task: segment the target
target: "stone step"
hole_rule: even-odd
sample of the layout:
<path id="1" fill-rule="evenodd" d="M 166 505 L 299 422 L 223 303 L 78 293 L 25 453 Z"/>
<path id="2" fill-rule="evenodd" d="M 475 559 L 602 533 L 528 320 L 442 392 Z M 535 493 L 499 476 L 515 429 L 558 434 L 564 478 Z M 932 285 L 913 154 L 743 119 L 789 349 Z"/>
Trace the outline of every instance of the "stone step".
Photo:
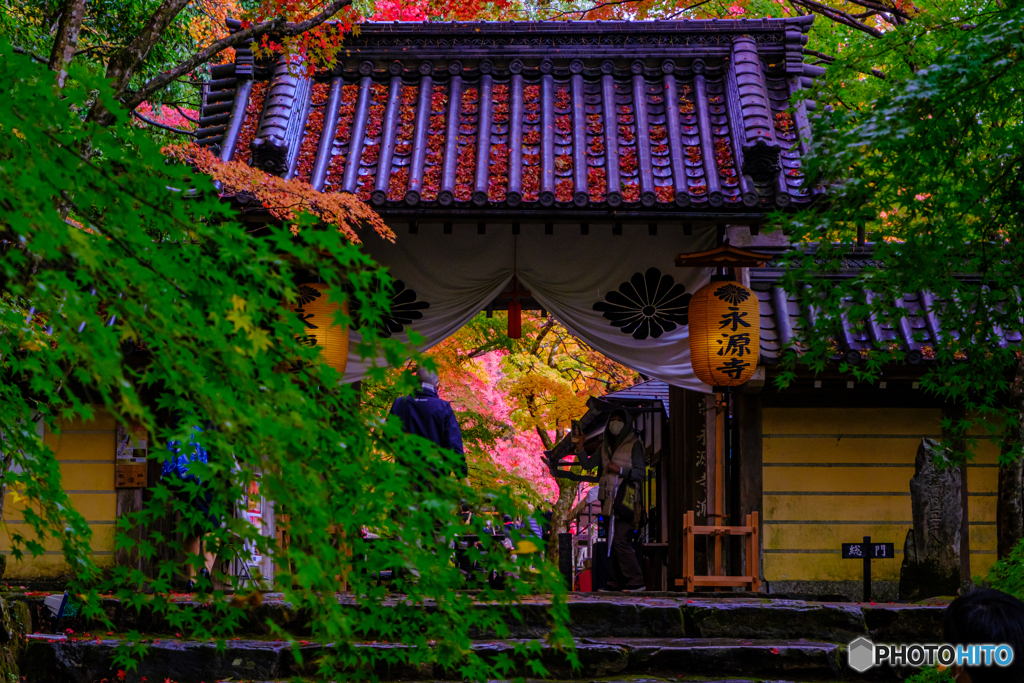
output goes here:
<path id="1" fill-rule="evenodd" d="M 569 630 L 574 637 L 665 638 L 771 638 L 787 640 L 803 639 L 846 644 L 863 635 L 884 643 L 941 642 L 941 623 L 945 605 L 829 603 L 748 597 L 738 598 L 661 597 L 572 594 L 568 600 Z M 269 621 L 295 637 L 311 636 L 310 615 L 295 609 L 278 594 L 266 594 L 260 606 L 252 609 L 236 635 L 257 637 L 270 634 Z M 543 638 L 549 632 L 548 599 L 528 598 L 522 604 L 505 609 L 509 638 Z M 102 605 L 118 632 L 170 633 L 175 630 L 148 611 L 124 607 L 115 599 L 105 599 Z M 32 631 L 41 630 L 46 622 L 42 617 L 42 595 L 17 597 L 27 603 L 33 618 Z M 180 596 L 180 602 L 195 609 L 205 608 L 191 596 Z M 71 621 L 65 626 L 80 631 L 98 627 Z M 339 602 L 356 607 L 352 596 L 338 595 Z M 470 636 L 479 639 L 497 637 L 496 633 L 478 632 Z M 483 605 L 479 609 L 503 609 Z"/>
<path id="2" fill-rule="evenodd" d="M 538 657 L 550 677 L 558 679 L 591 679 L 624 676 L 658 676 L 676 680 L 693 677 L 801 681 L 871 680 L 896 680 L 890 670 L 873 670 L 870 679 L 857 676 L 846 665 L 842 646 L 831 643 L 796 640 L 744 640 L 721 638 L 584 638 L 576 640 L 580 669 L 572 670 L 565 653 L 544 645 Z M 219 653 L 214 642 L 148 638 L 149 652 L 137 671 L 131 673 L 127 681 L 162 681 L 168 678 L 177 683 L 200 683 L 222 679 L 245 680 L 272 680 L 314 674 L 316 654 L 322 649 L 318 643 L 300 643 L 304 664 L 296 662 L 290 642 L 261 640 L 229 640 Z M 65 636 L 30 635 L 20 666 L 27 681 L 45 681 L 55 683 L 91 683 L 101 679 L 117 680 L 113 660 L 114 649 L 123 641 L 115 638 L 69 638 Z M 461 674 L 432 665 L 388 665 L 379 663 L 374 672 L 383 680 L 461 680 Z M 534 673 L 513 650 L 523 640 L 475 641 L 472 648 L 491 662 L 505 656 L 517 663 L 517 675 L 528 676 Z M 403 645 L 367 642 L 356 647 L 395 650 Z"/>
<path id="3" fill-rule="evenodd" d="M 797 683 L 793 681 L 779 680 L 765 681 L 758 679 L 729 679 L 715 680 L 704 678 L 674 677 L 670 679 L 656 676 L 616 676 L 602 679 L 591 683 Z M 579 680 L 568 680 L 523 678 L 521 683 L 579 683 Z M 286 683 L 282 681 L 251 681 L 245 683 Z M 212 683 L 236 683 L 238 682 L 226 679 Z M 314 681 L 300 678 L 297 683 L 314 683 Z M 509 683 L 505 681 L 492 681 L 488 683 Z M 409 682 L 413 683 L 424 683 L 422 682 Z"/>

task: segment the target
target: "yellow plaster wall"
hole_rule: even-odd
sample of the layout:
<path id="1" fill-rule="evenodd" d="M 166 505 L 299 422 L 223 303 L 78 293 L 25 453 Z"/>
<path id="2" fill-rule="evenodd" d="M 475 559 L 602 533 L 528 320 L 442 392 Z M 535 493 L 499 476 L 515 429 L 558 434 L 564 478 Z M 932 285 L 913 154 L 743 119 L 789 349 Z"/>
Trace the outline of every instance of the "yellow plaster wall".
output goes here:
<path id="1" fill-rule="evenodd" d="M 113 565 L 115 544 L 116 494 L 114 486 L 114 471 L 116 427 L 113 417 L 98 410 L 95 419 L 88 421 L 61 421 L 59 435 L 48 430 L 44 434 L 44 443 L 51 448 L 60 464 L 62 483 L 73 505 L 86 518 L 92 533 L 91 545 L 97 563 L 101 566 Z M 26 579 L 55 578 L 69 573 L 70 569 L 55 542 L 47 541 L 44 545 L 46 554 L 35 558 L 27 556 L 20 562 L 9 557 L 5 578 Z M 12 534 L 18 533 L 28 538 L 33 537 L 30 527 L 23 524 L 24 503 L 15 501 L 10 491 L 4 504 L 4 516 L 0 538 L 0 553 L 9 554 L 12 547 Z"/>
<path id="2" fill-rule="evenodd" d="M 764 573 L 766 580 L 860 580 L 862 563 L 840 558 L 840 544 L 860 541 L 867 534 L 875 541 L 895 543 L 896 557 L 892 560 L 876 560 L 872 566 L 873 579 L 898 581 L 904 541 L 912 522 L 909 488 L 920 438 L 941 435 L 941 412 L 936 409 L 766 408 L 763 415 Z M 984 441 L 976 446 L 977 457 L 968 468 L 969 515 L 972 576 L 984 575 L 995 560 L 995 494 L 997 487 L 996 448 Z"/>

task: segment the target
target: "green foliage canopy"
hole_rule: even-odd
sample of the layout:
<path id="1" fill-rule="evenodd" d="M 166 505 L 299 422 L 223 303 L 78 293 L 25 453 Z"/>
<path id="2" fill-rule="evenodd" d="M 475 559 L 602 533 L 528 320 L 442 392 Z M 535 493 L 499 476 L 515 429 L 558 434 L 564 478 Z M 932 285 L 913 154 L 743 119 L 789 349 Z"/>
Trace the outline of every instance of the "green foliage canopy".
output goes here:
<path id="1" fill-rule="evenodd" d="M 884 340 L 856 364 L 847 363 L 838 352 L 839 326 L 843 317 L 857 325 L 873 316 L 878 325 L 897 329 L 906 312 L 899 304 L 904 294 L 929 291 L 936 301 L 930 312 L 939 317 L 942 333 L 935 339 L 916 338 L 929 369 L 921 381 L 925 391 L 965 407 L 966 418 L 946 423 L 954 436 L 964 437 L 972 423 L 984 422 L 998 438 L 1010 431 L 1012 440 L 1018 440 L 1022 417 L 1018 406 L 1024 370 L 1018 350 L 1024 310 L 1019 289 L 1024 253 L 1024 194 L 1024 100 L 1019 89 L 1024 81 L 1024 12 L 1020 4 L 985 3 L 961 17 L 906 26 L 871 47 L 876 51 L 913 44 L 915 62 L 930 66 L 904 70 L 901 77 L 874 81 L 874 95 L 863 108 L 837 107 L 815 121 L 809 180 L 828 184 L 829 195 L 824 207 L 774 218 L 799 249 L 786 256 L 784 287 L 800 300 L 803 310 L 815 310 L 778 380 L 784 385 L 793 380 L 798 362 L 820 372 L 831 364 L 863 381 L 875 381 L 888 363 L 906 361 L 904 353 Z M 855 246 L 859 228 L 873 241 L 872 263 L 854 274 L 844 271 L 844 260 Z M 1020 448 L 1004 450 L 1004 457 L 1014 460 Z M 862 54 L 850 56 L 850 63 L 863 59 Z"/>
<path id="2" fill-rule="evenodd" d="M 529 554 L 512 555 L 454 514 L 460 498 L 513 511 L 516 503 L 500 490 L 475 493 L 445 474 L 450 456 L 361 408 L 354 391 L 301 340 L 302 323 L 281 304 L 296 299 L 298 278 L 311 271 L 329 285 L 332 301 L 347 299 L 363 325 L 363 356 L 401 364 L 409 349 L 376 337 L 373 328 L 388 304 L 381 293 L 389 276 L 331 227 L 300 217 L 296 232 L 271 224 L 259 238 L 244 229 L 218 197 L 211 181 L 187 167 L 168 165 L 151 140 L 122 119 L 107 128 L 86 119 L 92 98 L 109 90 L 104 82 L 79 69 L 58 98 L 49 71 L 3 44 L 0 48 L 0 177 L 6 188 L 0 232 L 0 426 L 5 469 L 2 483 L 27 501 L 14 555 L 60 549 L 72 569 L 70 591 L 80 595 L 86 617 L 106 621 L 98 596 L 111 592 L 127 606 L 150 606 L 177 630 L 197 639 L 226 638 L 249 614 L 203 578 L 198 582 L 206 609 L 183 606 L 171 596 L 181 565 L 161 558 L 161 545 L 182 556 L 181 542 L 141 531 L 176 511 L 188 522 L 205 523 L 195 500 L 209 496 L 211 513 L 220 521 L 207 536 L 211 550 L 224 551 L 249 543 L 283 567 L 276 581 L 294 607 L 309 613 L 315 642 L 335 644 L 317 651 L 311 672 L 326 680 L 341 680 L 380 663 L 437 663 L 472 680 L 510 675 L 511 660 L 488 661 L 470 647 L 471 629 L 506 632 L 497 610 L 476 610 L 476 599 L 506 605 L 534 592 L 554 594 L 552 646 L 566 646 L 564 588 L 555 570 Z M 40 421 L 56 433 L 61 419 L 89 419 L 100 406 L 122 423 L 146 427 L 156 454 L 172 439 L 187 441 L 196 426 L 211 461 L 191 469 L 202 479 L 174 495 L 164 481 L 154 488 L 141 511 L 118 520 L 117 545 L 137 553 L 149 571 L 131 565 L 100 571 L 90 553 L 90 529 L 64 492 L 57 460 L 36 431 Z M 233 514 L 235 505 L 259 473 L 263 495 L 288 516 L 289 546 L 284 549 Z M 450 544 L 466 532 L 480 534 L 483 548 L 469 552 L 485 569 L 508 577 L 497 589 L 473 582 L 452 566 Z M 146 653 L 134 632 L 120 655 L 122 664 Z M 330 599 L 346 576 L 356 605 Z M 406 643 L 406 648 L 375 649 L 355 646 L 368 639 Z M 376 580 L 382 569 L 397 573 L 389 588 Z M 541 647 L 535 642 L 518 646 L 523 652 Z M 536 659 L 531 659 L 534 674 L 544 673 Z M 461 589 L 483 588 L 475 597 Z"/>

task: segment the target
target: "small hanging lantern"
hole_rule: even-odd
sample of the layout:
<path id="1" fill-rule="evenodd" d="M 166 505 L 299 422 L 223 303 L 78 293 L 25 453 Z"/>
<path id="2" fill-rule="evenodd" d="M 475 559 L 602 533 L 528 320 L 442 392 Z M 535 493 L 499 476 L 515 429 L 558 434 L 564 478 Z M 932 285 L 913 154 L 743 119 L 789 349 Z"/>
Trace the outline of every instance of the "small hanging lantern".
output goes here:
<path id="1" fill-rule="evenodd" d="M 513 299 L 508 306 L 508 312 L 507 333 L 509 338 L 514 339 L 520 339 L 522 326 L 521 305 L 517 297 L 513 297 Z"/>
<path id="2" fill-rule="evenodd" d="M 703 382 L 715 387 L 738 386 L 748 381 L 756 371 L 760 348 L 760 320 L 758 299 L 753 291 L 737 282 L 713 281 L 696 292 L 689 302 L 689 332 L 691 364 L 695 374 Z"/>
<path id="3" fill-rule="evenodd" d="M 517 277 L 513 276 L 511 284 L 511 288 L 509 292 L 510 299 L 507 310 L 507 334 L 510 339 L 520 339 L 522 335 L 522 308 L 520 297 L 527 296 L 531 296 L 531 292 L 524 290 L 520 290 Z"/>
<path id="4" fill-rule="evenodd" d="M 334 320 L 338 305 L 329 301 L 327 291 L 329 286 L 323 282 L 299 284 L 298 302 L 288 308 L 296 313 L 305 325 L 305 334 L 299 338 L 301 343 L 305 345 L 316 346 L 319 350 L 321 359 L 340 373 L 344 374 L 347 365 L 349 341 L 349 329 L 336 324 Z M 341 311 L 347 316 L 350 311 L 346 300 L 341 307 Z"/>

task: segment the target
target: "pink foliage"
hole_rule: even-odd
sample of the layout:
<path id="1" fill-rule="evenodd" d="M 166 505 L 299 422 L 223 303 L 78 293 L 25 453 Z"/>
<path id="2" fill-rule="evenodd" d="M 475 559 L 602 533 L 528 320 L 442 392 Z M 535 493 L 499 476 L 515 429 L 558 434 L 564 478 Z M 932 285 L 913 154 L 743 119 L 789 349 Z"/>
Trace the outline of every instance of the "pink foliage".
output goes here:
<path id="1" fill-rule="evenodd" d="M 558 496 L 557 485 L 541 459 L 544 453 L 544 445 L 536 432 L 515 430 L 510 438 L 501 438 L 494 447 L 484 449 L 493 461 L 502 468 L 531 482 L 535 491 L 542 497 L 553 502 Z M 475 360 L 487 375 L 487 381 L 467 373 L 459 378 L 456 392 L 444 392 L 450 400 L 465 404 L 472 402 L 472 409 L 501 421 L 511 423 L 510 416 L 512 409 L 505 395 L 496 388 L 503 376 L 500 352 L 490 352 Z"/>
<path id="2" fill-rule="evenodd" d="M 172 106 L 165 105 L 160 108 L 160 114 L 155 113 L 152 106 L 149 102 L 143 102 L 136 110 L 140 115 L 164 125 L 184 130 L 195 130 L 196 124 Z M 181 111 L 194 119 L 199 120 L 199 111 L 182 107 Z M 134 118 L 135 125 L 146 126 L 145 122 Z"/>
<path id="3" fill-rule="evenodd" d="M 371 17 L 371 21 L 427 21 L 426 2 L 419 3 L 400 0 L 378 0 L 375 4 L 376 14 Z"/>

